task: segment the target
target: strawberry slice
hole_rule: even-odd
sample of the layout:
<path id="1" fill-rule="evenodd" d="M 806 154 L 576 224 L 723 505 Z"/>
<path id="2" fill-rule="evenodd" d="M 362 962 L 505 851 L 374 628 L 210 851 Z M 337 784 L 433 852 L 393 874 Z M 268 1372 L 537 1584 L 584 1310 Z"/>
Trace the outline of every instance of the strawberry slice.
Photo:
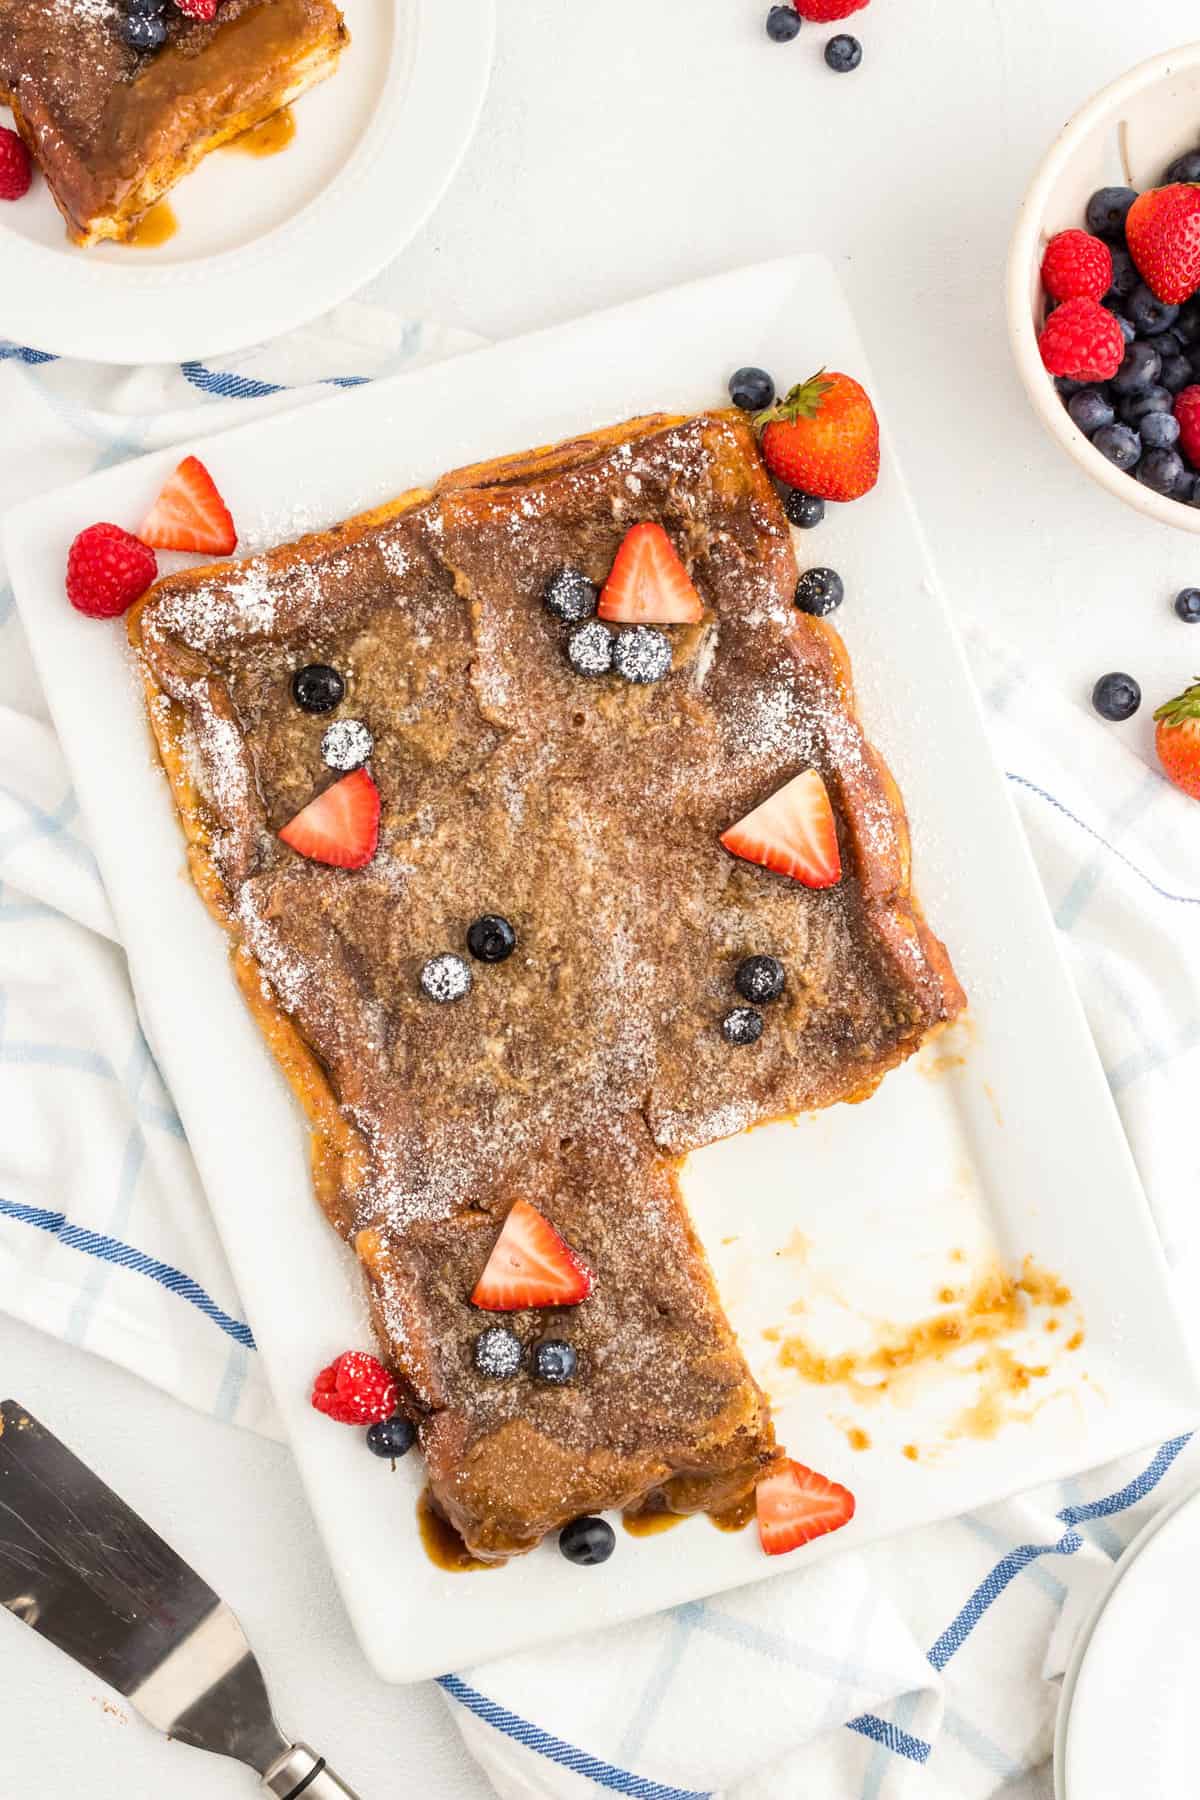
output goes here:
<path id="1" fill-rule="evenodd" d="M 232 517 L 206 467 L 194 456 L 187 456 L 164 486 L 142 526 L 139 535 L 142 541 L 153 548 L 217 555 L 230 555 L 237 546 L 237 534 Z"/>
<path id="2" fill-rule="evenodd" d="M 655 623 L 695 623 L 703 617 L 703 605 L 667 533 L 658 523 L 646 522 L 632 527 L 623 539 L 596 608 L 601 619 L 630 624 Z"/>
<path id="3" fill-rule="evenodd" d="M 842 869 L 833 810 L 825 784 L 818 773 L 811 769 L 796 776 L 723 834 L 719 842 L 732 854 L 788 876 L 809 887 L 819 889 L 833 886 L 841 879 Z"/>
<path id="4" fill-rule="evenodd" d="M 538 1210 L 523 1200 L 515 1201 L 472 1295 L 471 1304 L 488 1311 L 507 1311 L 578 1304 L 592 1291 L 593 1277 L 588 1268 Z"/>
<path id="5" fill-rule="evenodd" d="M 318 862 L 346 869 L 360 869 L 371 861 L 377 846 L 381 797 L 367 769 L 361 767 L 337 781 L 305 806 L 278 834 L 281 840 L 301 855 Z"/>
<path id="6" fill-rule="evenodd" d="M 761 1547 L 768 1556 L 784 1554 L 846 1525 L 854 1516 L 856 1504 L 853 1494 L 843 1486 L 795 1461 L 788 1461 L 784 1468 L 760 1482 L 756 1491 L 756 1511 Z"/>

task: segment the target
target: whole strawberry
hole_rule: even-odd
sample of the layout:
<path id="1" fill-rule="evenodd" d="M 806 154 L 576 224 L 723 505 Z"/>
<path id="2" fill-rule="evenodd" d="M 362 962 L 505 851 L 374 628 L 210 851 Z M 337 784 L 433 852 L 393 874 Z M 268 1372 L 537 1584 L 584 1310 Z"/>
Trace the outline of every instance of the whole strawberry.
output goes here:
<path id="1" fill-rule="evenodd" d="M 757 416 L 761 451 L 767 467 L 777 479 L 814 497 L 833 501 L 848 501 L 861 497 L 877 483 L 880 465 L 879 427 L 873 406 L 863 387 L 847 374 L 822 371 L 790 390 L 781 401 Z"/>
<path id="2" fill-rule="evenodd" d="M 1100 301 L 1107 292 L 1113 281 L 1113 260 L 1110 248 L 1100 239 L 1078 228 L 1060 232 L 1050 240 L 1044 254 L 1041 271 L 1042 283 L 1047 293 L 1057 302 L 1082 297 Z"/>
<path id="3" fill-rule="evenodd" d="M 1124 357 L 1125 341 L 1116 318 L 1095 300 L 1081 297 L 1065 301 L 1050 314 L 1037 341 L 1044 365 L 1052 375 L 1090 382 L 1106 381 L 1116 374 Z"/>
<path id="4" fill-rule="evenodd" d="M 340 1423 L 367 1426 L 389 1418 L 396 1412 L 398 1401 L 397 1387 L 392 1376 L 376 1358 L 364 1352 L 352 1351 L 343 1354 L 316 1376 L 310 1401 L 314 1409 Z"/>
<path id="5" fill-rule="evenodd" d="M 1174 784 L 1189 796 L 1200 799 L 1200 678 L 1180 696 L 1159 707 L 1154 716 L 1156 721 L 1156 750 L 1165 773 Z"/>
<path id="6" fill-rule="evenodd" d="M 1129 211 L 1126 223 L 1128 249 L 1143 279 L 1158 299 L 1169 304 L 1182 304 L 1200 289 L 1200 184 L 1177 183 L 1141 194 Z"/>
<path id="7" fill-rule="evenodd" d="M 72 605 L 87 616 L 107 619 L 122 615 L 152 585 L 157 576 L 157 563 L 154 551 L 131 534 L 111 523 L 97 523 L 80 532 L 69 549 L 66 576 L 66 593 Z"/>
<path id="8" fill-rule="evenodd" d="M 838 21 L 864 8 L 869 4 L 869 0 L 792 0 L 796 10 L 807 22 L 826 23 Z"/>
<path id="9" fill-rule="evenodd" d="M 1192 385 L 1185 388 L 1178 394 L 1174 403 L 1174 415 L 1180 426 L 1179 450 L 1194 469 L 1200 470 L 1200 385 Z"/>
<path id="10" fill-rule="evenodd" d="M 21 198 L 30 188 L 32 177 L 32 167 L 29 153 L 24 143 L 17 133 L 5 127 L 0 127 L 0 200 L 12 201 Z"/>

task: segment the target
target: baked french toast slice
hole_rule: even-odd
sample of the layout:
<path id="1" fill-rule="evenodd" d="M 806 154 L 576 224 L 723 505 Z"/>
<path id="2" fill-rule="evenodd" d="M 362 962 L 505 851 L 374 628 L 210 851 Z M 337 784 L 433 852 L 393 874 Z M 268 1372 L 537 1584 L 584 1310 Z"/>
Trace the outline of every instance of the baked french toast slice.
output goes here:
<path id="1" fill-rule="evenodd" d="M 162 46 L 142 53 L 128 45 L 120 29 L 124 13 L 117 0 L 0 0 L 0 103 L 8 105 L 76 243 L 129 238 L 144 214 L 208 153 L 256 126 L 333 72 L 349 35 L 334 0 L 222 0 L 212 22 L 189 18 L 168 5 L 161 16 L 167 35 Z"/>
<path id="2" fill-rule="evenodd" d="M 161 580 L 130 617 L 156 735 L 188 838 L 194 880 L 231 937 L 240 985 L 311 1120 L 316 1192 L 367 1270 L 381 1340 L 420 1432 L 435 1502 L 479 1557 L 503 1559 L 579 1514 L 611 1507 L 721 1511 L 742 1501 L 777 1457 L 766 1403 L 738 1351 L 677 1189 L 676 1168 L 688 1150 L 769 1119 L 861 1096 L 965 1003 L 945 953 L 912 896 L 906 823 L 897 789 L 854 716 L 847 661 L 836 632 L 793 609 L 796 565 L 782 509 L 740 415 L 640 419 L 567 444 L 480 465 L 296 545 Z M 699 618 L 669 627 L 671 669 L 649 684 L 578 674 L 565 652 L 569 628 L 543 604 L 548 582 L 565 567 L 602 584 L 631 526 L 662 525 L 699 596 Z M 524 1352 L 519 1372 L 500 1380 L 476 1367 L 476 1340 L 499 1316 L 471 1302 L 515 1200 L 536 1207 L 591 1271 L 591 1291 L 577 1304 L 504 1313 Z M 783 784 L 815 769 L 832 800 L 842 877 L 820 890 L 730 855 L 720 836 Z M 321 750 L 330 723 L 366 727 L 380 810 L 378 845 L 360 868 L 333 868 L 296 852 L 278 834 L 340 778 Z M 787 982 L 755 1044 L 732 1044 L 721 1030 L 739 961 L 755 953 L 779 959 Z M 430 958 L 463 954 L 470 924 L 488 914 L 511 922 L 517 947 L 500 963 L 472 962 L 469 992 L 438 1005 L 421 986 Z M 316 717 L 295 703 L 293 676 L 314 664 L 338 672 L 341 700 Z M 533 1379 L 529 1354 L 546 1337 L 569 1343 L 577 1366 L 563 1386 Z"/>

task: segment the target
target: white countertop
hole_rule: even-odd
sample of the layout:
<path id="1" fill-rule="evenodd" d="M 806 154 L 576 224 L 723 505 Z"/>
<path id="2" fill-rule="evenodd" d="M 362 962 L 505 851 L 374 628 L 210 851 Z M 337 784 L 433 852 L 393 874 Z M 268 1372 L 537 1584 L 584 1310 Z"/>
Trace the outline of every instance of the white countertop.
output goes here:
<path id="1" fill-rule="evenodd" d="M 1169 611 L 1176 589 L 1200 582 L 1200 540 L 1149 525 L 1092 487 L 1040 432 L 1011 369 L 1003 320 L 1003 265 L 1014 211 L 1037 162 L 1059 127 L 1085 97 L 1131 64 L 1197 34 L 1190 0 L 1004 0 L 878 0 L 851 23 L 867 52 L 855 76 L 833 77 L 819 59 L 826 30 L 807 25 L 792 45 L 772 46 L 761 33 L 767 0 L 615 0 L 565 7 L 560 0 L 501 0 L 498 64 L 481 131 L 451 191 L 421 237 L 370 290 L 374 298 L 500 337 L 704 274 L 798 249 L 821 249 L 835 260 L 871 353 L 887 414 L 945 587 L 957 609 L 985 621 L 1076 700 L 1105 669 L 1125 668 L 1142 680 L 1149 704 L 1125 732 L 1147 747 L 1149 706 L 1200 671 L 1200 642 Z M 284 1728 L 315 1743 L 368 1800 L 419 1792 L 423 1800 L 483 1800 L 490 1791 L 461 1750 L 442 1700 L 432 1689 L 390 1690 L 370 1676 L 352 1640 L 286 1450 L 195 1415 L 118 1370 L 0 1319 L 0 1387 L 35 1407 L 51 1391 L 68 1440 L 173 1541 L 238 1610 L 265 1666 Z M 0 1620 L 0 1728 L 4 1794 L 22 1800 L 119 1800 L 160 1794 L 189 1800 L 254 1792 L 244 1771 L 162 1742 L 32 1634 Z"/>

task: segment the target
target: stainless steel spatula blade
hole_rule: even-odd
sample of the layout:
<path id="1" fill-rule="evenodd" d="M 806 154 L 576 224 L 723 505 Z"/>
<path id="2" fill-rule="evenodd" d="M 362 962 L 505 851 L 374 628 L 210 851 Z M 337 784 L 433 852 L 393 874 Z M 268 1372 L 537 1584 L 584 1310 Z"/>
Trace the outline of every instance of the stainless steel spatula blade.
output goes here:
<path id="1" fill-rule="evenodd" d="M 217 1595 L 155 1532 L 24 1408 L 14 1401 L 0 1402 L 0 1605 L 129 1700 L 149 1723 L 182 1742 L 242 1761 L 258 1774 L 266 1791 L 287 1800 L 354 1800 L 353 1794 L 311 1750 L 284 1738 L 274 1719 L 261 1671 L 235 1616 Z"/>

